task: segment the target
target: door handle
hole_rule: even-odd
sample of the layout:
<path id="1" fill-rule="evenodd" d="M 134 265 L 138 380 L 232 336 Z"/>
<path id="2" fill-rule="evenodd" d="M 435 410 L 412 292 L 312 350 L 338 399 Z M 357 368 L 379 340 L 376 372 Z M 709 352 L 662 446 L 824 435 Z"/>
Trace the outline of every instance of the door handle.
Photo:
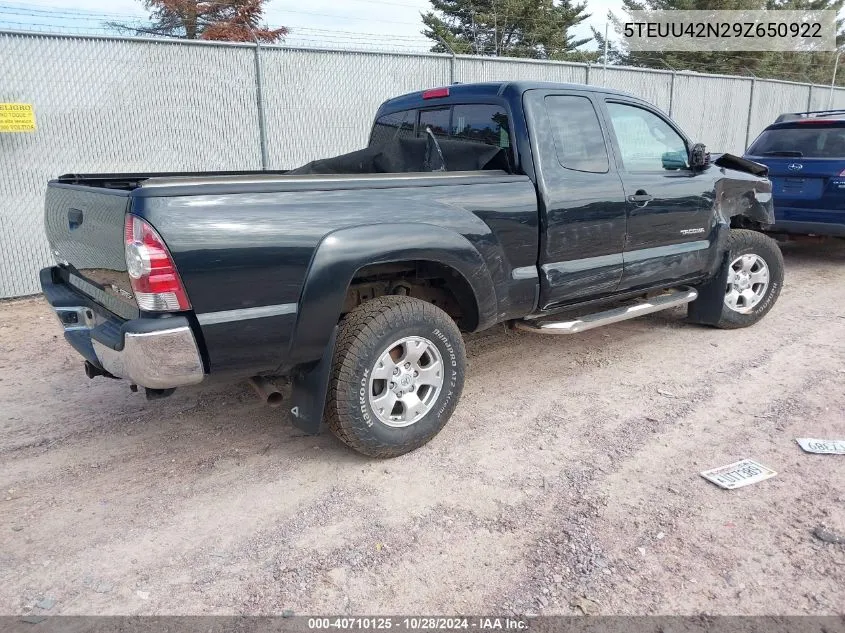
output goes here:
<path id="1" fill-rule="evenodd" d="M 653 200 L 653 196 L 649 194 L 644 190 L 640 189 L 635 194 L 627 196 L 628 201 L 633 203 L 637 203 L 646 202 Z"/>

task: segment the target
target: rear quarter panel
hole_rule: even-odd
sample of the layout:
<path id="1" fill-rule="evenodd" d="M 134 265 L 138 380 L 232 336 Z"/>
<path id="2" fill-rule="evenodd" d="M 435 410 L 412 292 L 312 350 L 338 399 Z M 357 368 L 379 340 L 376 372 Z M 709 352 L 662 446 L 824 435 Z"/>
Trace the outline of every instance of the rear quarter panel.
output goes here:
<path id="1" fill-rule="evenodd" d="M 508 181 L 461 185 L 290 191 L 258 193 L 224 193 L 134 198 L 132 210 L 157 228 L 171 251 L 200 323 L 215 313 L 298 303 L 310 263 L 320 242 L 330 233 L 346 228 L 371 225 L 390 236 L 389 225 L 413 223 L 442 227 L 466 238 L 480 253 L 496 286 L 506 298 L 514 269 L 536 265 L 538 224 L 535 188 L 527 177 L 508 177 Z M 297 314 L 292 312 L 257 318 L 226 320 L 200 325 L 213 374 L 251 375 L 260 371 L 285 370 Z M 499 296 L 499 316 L 514 311 L 530 312 L 533 306 L 510 306 Z M 393 250 L 397 244 L 385 244 Z"/>

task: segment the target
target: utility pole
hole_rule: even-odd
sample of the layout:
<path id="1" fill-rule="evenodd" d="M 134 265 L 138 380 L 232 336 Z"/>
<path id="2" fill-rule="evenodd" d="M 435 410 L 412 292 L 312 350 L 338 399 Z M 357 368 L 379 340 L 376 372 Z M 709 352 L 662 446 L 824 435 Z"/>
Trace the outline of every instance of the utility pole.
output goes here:
<path id="1" fill-rule="evenodd" d="M 835 87 L 835 84 L 841 52 L 837 49 L 832 79 L 830 89 L 827 107 L 828 110 L 832 108 L 833 99 Z"/>

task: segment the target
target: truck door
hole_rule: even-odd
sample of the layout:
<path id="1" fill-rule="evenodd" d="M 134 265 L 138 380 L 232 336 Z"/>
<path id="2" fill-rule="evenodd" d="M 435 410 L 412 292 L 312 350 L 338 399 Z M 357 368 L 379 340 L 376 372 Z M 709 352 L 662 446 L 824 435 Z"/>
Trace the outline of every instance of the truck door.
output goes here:
<path id="1" fill-rule="evenodd" d="M 631 290 L 659 285 L 667 281 L 678 282 L 698 277 L 707 269 L 712 257 L 711 245 L 717 234 L 713 205 L 713 174 L 695 173 L 688 168 L 688 140 L 661 114 L 641 103 L 608 96 L 605 100 L 605 111 L 612 134 L 618 171 L 622 179 L 628 204 L 627 238 L 624 256 L 624 271 L 619 290 Z"/>
<path id="2" fill-rule="evenodd" d="M 626 229 L 626 203 L 622 183 L 610 154 L 610 143 L 602 129 L 594 97 L 589 92 L 530 90 L 524 94 L 524 105 L 532 139 L 541 223 L 539 266 L 540 270 L 540 309 L 546 309 L 611 293 L 617 289 L 623 273 L 623 252 Z"/>

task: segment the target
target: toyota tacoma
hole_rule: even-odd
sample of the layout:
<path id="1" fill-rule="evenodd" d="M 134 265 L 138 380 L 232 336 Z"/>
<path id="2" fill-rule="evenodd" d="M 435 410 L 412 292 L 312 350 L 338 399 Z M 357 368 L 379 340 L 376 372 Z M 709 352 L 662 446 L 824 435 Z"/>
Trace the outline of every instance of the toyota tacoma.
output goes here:
<path id="1" fill-rule="evenodd" d="M 123 378 L 152 399 L 207 380 L 249 380 L 270 405 L 284 404 L 294 425 L 313 434 L 325 423 L 346 445 L 369 456 L 392 457 L 416 449 L 436 435 L 454 411 L 464 386 L 466 361 L 462 334 L 501 324 L 539 334 L 564 335 L 686 304 L 690 321 L 725 328 L 752 326 L 772 308 L 783 285 L 783 260 L 777 245 L 759 230 L 773 223 L 772 190 L 765 165 L 727 154 L 711 156 L 659 110 L 641 98 L 597 87 L 531 81 L 452 85 L 396 97 L 379 107 L 366 149 L 286 171 L 134 174 L 68 174 L 48 183 L 44 223 L 56 265 L 41 271 L 41 285 L 90 377 Z M 283 399 L 274 382 L 289 381 L 291 394 Z"/>

